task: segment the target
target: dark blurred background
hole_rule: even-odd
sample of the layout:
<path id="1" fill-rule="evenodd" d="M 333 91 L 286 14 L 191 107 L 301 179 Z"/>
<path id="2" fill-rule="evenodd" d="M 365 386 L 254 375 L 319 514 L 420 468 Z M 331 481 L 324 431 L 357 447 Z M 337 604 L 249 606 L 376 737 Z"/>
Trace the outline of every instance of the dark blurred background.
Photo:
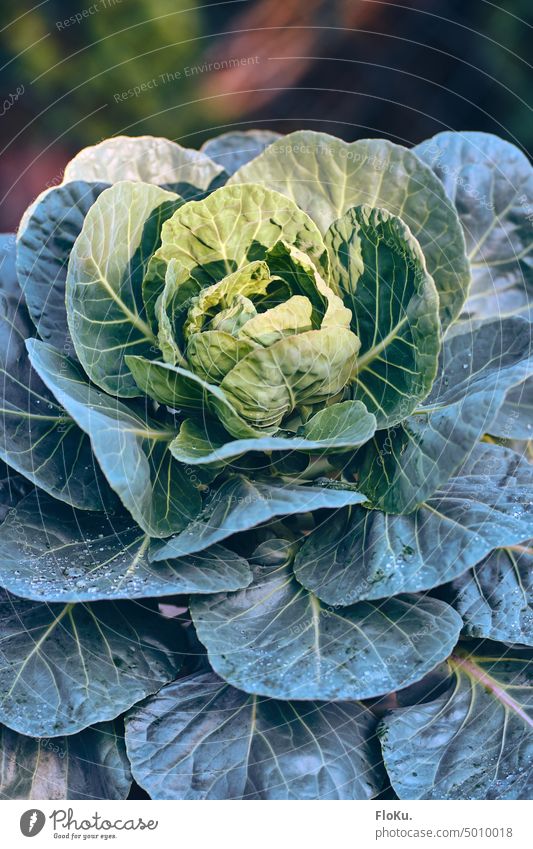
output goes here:
<path id="1" fill-rule="evenodd" d="M 327 131 L 349 140 L 378 135 L 409 145 L 444 129 L 476 129 L 497 133 L 528 151 L 533 139 L 531 96 L 532 0 L 506 0 L 502 6 L 486 0 L 237 0 L 211 3 L 192 0 L 38 0 L 34 3 L 3 0 L 0 33 L 1 94 L 0 99 L 0 231 L 14 230 L 25 207 L 44 187 L 60 182 L 64 165 L 78 149 L 115 133 L 163 135 L 194 148 L 207 138 L 229 129 L 259 126 L 285 132 L 304 127 Z"/>

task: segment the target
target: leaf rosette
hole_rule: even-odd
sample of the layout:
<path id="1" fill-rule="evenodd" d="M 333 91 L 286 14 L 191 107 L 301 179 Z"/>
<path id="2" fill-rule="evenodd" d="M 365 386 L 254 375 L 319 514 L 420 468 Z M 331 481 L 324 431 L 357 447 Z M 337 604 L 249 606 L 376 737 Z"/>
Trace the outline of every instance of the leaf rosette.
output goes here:
<path id="1" fill-rule="evenodd" d="M 256 235 L 248 247 L 238 246 L 245 263 L 214 282 L 201 286 L 194 271 L 181 264 L 177 254 L 187 238 L 195 244 L 200 238 L 186 228 L 187 219 L 212 214 L 212 230 L 222 230 L 224 219 L 214 214 L 230 200 L 245 204 L 262 190 L 253 187 L 223 188 L 192 210 L 188 204 L 170 220 L 156 261 L 160 269 L 161 258 L 173 254 L 166 267 L 164 289 L 155 302 L 155 313 L 159 319 L 158 337 L 166 364 L 180 369 L 172 386 L 172 371 L 155 371 L 168 382 L 164 402 L 171 407 L 187 407 L 187 400 L 172 394 L 180 391 L 186 396 L 188 383 L 203 388 L 206 398 L 205 413 L 219 420 L 231 436 L 239 438 L 269 436 L 285 430 L 296 431 L 316 409 L 341 396 L 353 373 L 360 342 L 350 328 L 351 312 L 323 278 L 316 263 L 296 245 L 281 238 L 270 247 L 271 234 Z M 148 362 L 129 356 L 126 360 L 140 388 L 163 402 Z M 294 213 L 301 216 L 303 236 L 306 227 L 320 248 L 320 235 L 295 207 Z M 221 260 L 223 245 L 214 263 L 222 265 L 215 278 L 232 268 L 237 261 Z M 271 193 L 266 202 L 288 204 L 282 197 Z M 247 261 L 252 254 L 260 254 L 263 258 Z M 296 233 L 295 242 L 301 243 L 300 233 Z M 280 223 L 280 236 L 285 233 Z"/>
<path id="2" fill-rule="evenodd" d="M 50 784 L 32 736 L 57 738 L 69 755 L 58 793 L 123 798 L 133 778 L 156 798 L 373 798 L 390 782 L 400 798 L 523 798 L 526 793 L 525 758 L 531 744 L 530 706 L 520 690 L 530 685 L 533 471 L 528 459 L 532 373 L 530 221 L 531 166 L 510 144 L 483 134 L 442 134 L 412 150 L 379 139 L 347 143 L 321 133 L 226 133 L 194 152 L 162 138 L 112 139 L 81 152 L 66 169 L 64 183 L 41 194 L 24 215 L 17 238 L 0 243 L 0 346 L 2 438 L 0 445 L 0 594 L 5 616 L 0 642 L 5 695 L 0 702 L 0 745 L 7 765 L 20 757 L 34 776 L 25 793 Z M 513 780 L 512 756 L 462 757 L 487 741 L 488 730 L 468 706 L 478 697 L 501 741 L 510 729 L 520 748 L 520 768 Z M 62 756 L 50 748 L 46 760 L 57 772 Z M 9 796 L 18 785 L 10 774 L 0 785 Z M 96 752 L 89 770 L 83 757 L 88 745 Z M 406 776 L 402 771 L 406 757 L 417 766 Z M 105 775 L 105 758 L 114 764 L 114 776 Z"/>

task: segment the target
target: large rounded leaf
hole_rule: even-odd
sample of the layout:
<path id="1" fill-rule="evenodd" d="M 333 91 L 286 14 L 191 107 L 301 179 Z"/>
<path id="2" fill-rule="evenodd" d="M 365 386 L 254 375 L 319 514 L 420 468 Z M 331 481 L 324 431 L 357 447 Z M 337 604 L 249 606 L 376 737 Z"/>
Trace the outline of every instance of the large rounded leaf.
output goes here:
<path id="1" fill-rule="evenodd" d="M 383 720 L 381 738 L 385 764 L 393 789 L 401 799 L 529 799 L 531 792 L 531 762 L 533 755 L 533 694 L 531 661 L 513 653 L 503 658 L 480 657 L 460 654 L 452 658 L 451 666 L 456 679 L 447 693 L 437 700 L 397 711 Z"/>
<path id="2" fill-rule="evenodd" d="M 342 609 L 328 608 L 295 581 L 289 565 L 290 547 L 284 540 L 274 540 L 260 545 L 255 554 L 254 583 L 247 589 L 233 593 L 191 599 L 191 611 L 199 638 L 207 648 L 210 662 L 216 672 L 233 685 L 247 692 L 284 699 L 314 699 L 333 700 L 362 699 L 382 695 L 417 681 L 449 655 L 456 642 L 462 623 L 457 613 L 442 601 L 418 596 L 400 596 L 379 604 L 364 602 Z"/>
<path id="3" fill-rule="evenodd" d="M 235 186 L 223 186 L 204 200 L 186 203 L 162 227 L 162 242 L 151 263 L 146 285 L 154 286 L 150 278 L 164 282 L 164 268 L 171 259 L 177 260 L 201 286 L 212 285 L 250 261 L 264 259 L 267 251 L 281 239 L 298 248 L 319 264 L 326 261 L 326 251 L 320 232 L 309 216 L 284 195 L 257 185 Z"/>
<path id="4" fill-rule="evenodd" d="M 463 618 L 464 632 L 467 636 L 533 646 L 533 548 L 525 544 L 495 550 L 472 570 L 454 581 L 449 590 L 450 601 Z"/>
<path id="5" fill-rule="evenodd" d="M 13 292 L 7 295 L 2 291 L 0 295 L 0 420 L 1 424 L 0 457 L 23 476 L 55 497 L 82 509 L 100 510 L 112 501 L 112 495 L 93 457 L 88 437 L 75 424 L 32 368 L 25 347 L 25 341 L 34 330 L 24 305 L 18 303 L 18 296 Z"/>
<path id="6" fill-rule="evenodd" d="M 225 172 L 230 175 L 243 165 L 256 157 L 268 146 L 282 137 L 279 133 L 268 130 L 253 129 L 245 131 L 229 131 L 209 140 L 202 145 L 201 150 L 215 162 L 223 167 Z"/>
<path id="7" fill-rule="evenodd" d="M 329 480 L 325 486 L 302 485 L 294 483 L 284 483 L 275 479 L 253 480 L 234 474 L 218 485 L 211 486 L 210 491 L 200 515 L 179 534 L 166 541 L 157 544 L 152 548 L 151 559 L 157 561 L 183 556 L 200 551 L 215 543 L 277 517 L 293 515 L 321 509 L 333 509 L 362 502 L 366 499 L 354 487 L 337 485 Z"/>
<path id="8" fill-rule="evenodd" d="M 531 224 L 531 210 L 533 203 L 533 169 L 527 157 L 514 145 L 491 134 L 476 132 L 442 132 L 414 148 L 414 152 L 430 166 L 443 183 L 446 193 L 455 204 L 464 230 L 468 255 L 472 271 L 472 284 L 464 310 L 467 315 L 483 318 L 519 313 L 531 316 L 531 305 L 533 297 L 533 234 Z"/>
<path id="9" fill-rule="evenodd" d="M 140 414 L 117 399 L 101 392 L 87 382 L 78 364 L 39 340 L 28 340 L 28 348 L 32 364 L 46 384 L 80 427 L 90 438 L 92 449 L 110 485 L 138 524 L 150 536 L 163 537 L 182 529 L 200 508 L 201 500 L 199 493 L 181 465 L 175 461 L 168 449 L 169 444 L 176 435 L 173 429 Z"/>
<path id="10" fill-rule="evenodd" d="M 151 564 L 147 556 L 150 540 L 129 516 L 112 516 L 76 511 L 42 494 L 32 493 L 9 512 L 0 530 L 0 585 L 21 597 L 50 602 L 155 597 L 186 593 L 204 593 L 235 590 L 247 586 L 253 579 L 246 560 L 218 544 L 197 555 Z"/>
<path id="11" fill-rule="evenodd" d="M 385 598 L 400 593 L 429 589 L 452 580 L 477 563 L 495 547 L 520 543 L 533 532 L 533 466 L 512 451 L 492 445 L 478 445 L 463 468 L 419 508 L 408 515 L 393 515 L 360 507 L 354 507 L 327 517 L 305 541 L 296 557 L 295 574 L 301 583 L 327 603 L 334 605 L 348 605 L 363 599 Z M 504 585 L 510 589 L 505 605 L 516 606 L 528 617 L 522 594 L 517 599 L 517 576 L 509 574 Z M 496 599 L 502 599 L 501 586 Z"/>
<path id="12" fill-rule="evenodd" d="M 209 189 L 223 173 L 223 168 L 211 160 L 205 153 L 184 147 L 168 139 L 149 136 L 134 137 L 118 136 L 88 147 L 79 152 L 65 168 L 64 182 L 75 180 L 115 182 L 126 180 L 149 183 L 167 187 L 185 197 L 195 197 Z"/>
<path id="13" fill-rule="evenodd" d="M 169 448 L 175 457 L 182 462 L 194 465 L 226 463 L 247 452 L 289 452 L 296 451 L 322 455 L 357 448 L 370 439 L 375 431 L 375 417 L 367 411 L 366 407 L 360 401 L 344 401 L 324 408 L 309 419 L 294 435 L 286 433 L 282 436 L 263 437 L 228 441 L 228 434 L 216 425 L 204 426 L 191 419 L 185 420 L 181 425 L 179 434 Z"/>
<path id="14" fill-rule="evenodd" d="M 272 800 L 367 799 L 377 795 L 385 778 L 380 767 L 377 741 L 374 735 L 375 720 L 370 710 L 357 702 L 342 704 L 283 702 L 251 696 L 233 688 L 211 673 L 188 677 L 162 688 L 157 695 L 137 706 L 126 716 L 126 737 L 128 754 L 136 781 L 149 792 L 152 799 L 255 799 Z"/>
<path id="15" fill-rule="evenodd" d="M 288 135 L 268 148 L 255 159 L 238 170 L 230 179 L 229 184 L 257 182 L 283 193 L 292 199 L 315 220 L 323 233 L 351 207 L 363 204 L 384 208 L 405 221 L 422 248 L 429 273 L 433 277 L 440 299 L 440 314 L 444 328 L 458 315 L 465 300 L 470 278 L 463 234 L 455 209 L 448 199 L 440 182 L 430 169 L 411 151 L 385 140 L 373 139 L 348 143 L 327 134 L 308 131 L 299 131 Z"/>
<path id="16" fill-rule="evenodd" d="M 20 599 L 2 590 L 0 594 L 1 633 L 0 640 L 0 722 L 21 733 L 36 737 L 71 734 L 97 722 L 112 719 L 174 678 L 181 667 L 183 654 L 179 626 L 156 611 L 131 602 L 53 605 Z"/>
<path id="17" fill-rule="evenodd" d="M 361 206 L 352 209 L 331 225 L 325 237 L 330 257 L 332 281 L 352 313 L 352 328 L 361 343 L 353 380 L 353 396 L 364 403 L 376 417 L 379 428 L 391 426 L 406 418 L 429 393 L 436 374 L 440 347 L 439 299 L 419 244 L 403 221 L 384 209 Z"/>
<path id="18" fill-rule="evenodd" d="M 99 724 L 74 735 L 64 737 L 33 739 L 4 727 L 0 728 L 0 798 L 6 800 L 123 800 L 127 798 L 131 785 L 131 776 L 120 723 L 107 722 Z"/>
<path id="19" fill-rule="evenodd" d="M 71 344 L 65 305 L 65 290 L 68 262 L 73 245 L 81 230 L 88 211 L 104 189 L 108 187 L 108 183 L 90 183 L 82 181 L 74 181 L 45 191 L 33 204 L 22 219 L 17 238 L 17 274 L 29 312 L 41 338 L 60 348 Z"/>
<path id="20" fill-rule="evenodd" d="M 66 286 L 66 304 L 69 329 L 78 358 L 92 381 L 110 393 L 126 397 L 137 396 L 140 392 L 123 360 L 126 353 L 151 356 L 156 340 L 146 319 L 141 291 L 141 285 L 149 258 L 159 245 L 161 225 L 182 201 L 177 195 L 146 183 L 121 182 L 104 191 L 90 209 L 70 254 Z"/>
<path id="21" fill-rule="evenodd" d="M 355 466 L 358 476 L 358 484 L 374 505 L 388 512 L 411 512 L 454 473 L 484 433 L 491 431 L 491 426 L 510 388 L 523 381 L 533 371 L 532 325 L 523 318 L 509 317 L 501 321 L 496 319 L 478 326 L 461 323 L 445 340 L 441 354 L 438 377 L 429 396 L 412 416 L 391 429 L 378 431 L 357 456 Z"/>

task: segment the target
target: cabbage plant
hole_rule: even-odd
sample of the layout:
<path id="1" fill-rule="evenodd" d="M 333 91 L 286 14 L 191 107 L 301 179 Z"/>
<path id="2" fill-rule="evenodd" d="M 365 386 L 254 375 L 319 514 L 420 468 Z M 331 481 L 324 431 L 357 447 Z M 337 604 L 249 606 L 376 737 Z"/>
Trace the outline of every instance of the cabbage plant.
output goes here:
<path id="1" fill-rule="evenodd" d="M 0 546 L 2 795 L 11 798 L 126 798 L 133 780 L 154 799 L 519 799 L 531 794 L 533 613 L 532 606 L 533 469 L 529 461 L 533 375 L 531 324 L 533 175 L 529 162 L 512 144 L 482 133 L 442 133 L 411 150 L 378 138 L 347 143 L 321 132 L 223 134 L 196 151 L 156 137 L 113 138 L 84 150 L 67 166 L 62 185 L 47 190 L 27 209 L 16 237 L 3 238 L 1 274 L 2 464 Z"/>

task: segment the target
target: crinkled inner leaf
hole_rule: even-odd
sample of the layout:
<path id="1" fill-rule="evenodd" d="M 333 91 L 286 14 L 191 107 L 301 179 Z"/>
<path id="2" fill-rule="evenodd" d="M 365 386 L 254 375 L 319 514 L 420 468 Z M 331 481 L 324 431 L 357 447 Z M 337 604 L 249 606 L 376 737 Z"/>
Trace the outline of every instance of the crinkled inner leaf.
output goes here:
<path id="1" fill-rule="evenodd" d="M 282 137 L 279 133 L 268 130 L 251 129 L 244 131 L 230 131 L 210 139 L 202 145 L 201 151 L 208 155 L 212 160 L 223 167 L 226 173 L 231 175 L 241 166 L 255 157 L 271 144 Z"/>
<path id="2" fill-rule="evenodd" d="M 470 279 L 470 275 L 463 234 L 456 210 L 446 196 L 443 186 L 428 166 L 410 150 L 382 139 L 360 140 L 349 144 L 328 134 L 305 130 L 291 133 L 238 170 L 229 180 L 228 185 L 256 182 L 277 190 L 291 198 L 315 220 L 324 234 L 332 222 L 341 217 L 352 207 L 363 204 L 384 208 L 404 221 L 420 244 L 439 295 L 442 326 L 446 328 L 459 313 L 464 303 Z"/>
<path id="3" fill-rule="evenodd" d="M 186 269 L 202 288 L 216 283 L 249 262 L 265 259 L 266 252 L 282 238 L 308 255 L 321 267 L 328 259 L 320 232 L 309 216 L 292 201 L 280 194 L 257 185 L 222 187 L 203 200 L 188 203 L 168 220 L 162 228 L 162 244 L 152 258 L 143 287 L 155 301 L 157 290 L 162 291 L 167 263 L 174 258 Z"/>
<path id="4" fill-rule="evenodd" d="M 120 722 L 100 723 L 77 734 L 51 738 L 32 738 L 15 732 L 5 727 L 0 728 L 0 750 L 2 754 L 2 768 L 0 772 L 0 798 L 4 800 L 108 800 L 125 800 L 130 792 L 132 780 L 124 742 L 123 730 Z"/>
<path id="5" fill-rule="evenodd" d="M 360 340 L 361 346 L 353 380 L 353 395 L 364 403 L 376 416 L 380 428 L 393 425 L 405 419 L 429 393 L 436 374 L 440 344 L 439 298 L 432 279 L 427 271 L 424 256 L 418 243 L 404 223 L 386 210 L 363 206 L 352 209 L 331 225 L 325 237 L 332 265 L 332 278 L 352 312 L 352 328 Z"/>

